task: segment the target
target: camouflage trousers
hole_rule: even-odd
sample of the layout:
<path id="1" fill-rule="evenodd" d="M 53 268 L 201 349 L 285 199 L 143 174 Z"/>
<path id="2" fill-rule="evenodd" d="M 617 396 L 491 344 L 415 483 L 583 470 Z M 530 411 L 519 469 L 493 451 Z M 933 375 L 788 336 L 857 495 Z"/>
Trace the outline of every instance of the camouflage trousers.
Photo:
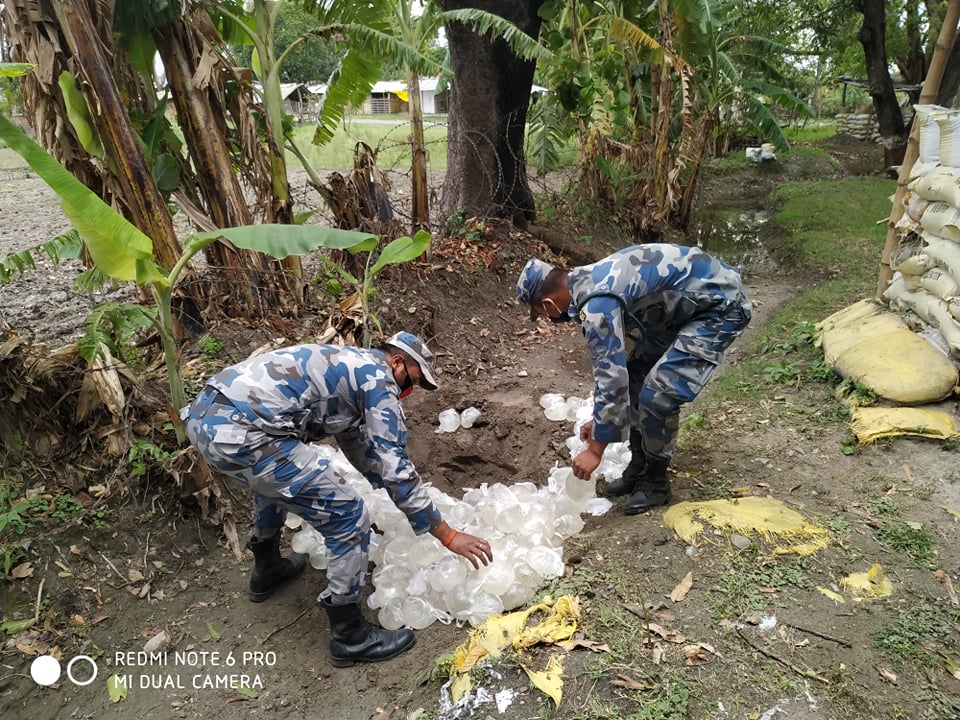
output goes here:
<path id="1" fill-rule="evenodd" d="M 323 536 L 327 555 L 327 588 L 321 593 L 320 598 L 331 598 L 334 605 L 359 602 L 366 583 L 371 522 L 362 498 L 334 472 L 329 461 L 321 456 L 315 447 L 292 437 L 270 435 L 258 429 L 220 393 L 208 386 L 188 408 L 185 416 L 187 437 L 200 454 L 217 470 L 252 491 L 254 504 L 254 535 L 259 539 L 272 537 L 280 531 L 288 511 L 295 513 Z"/>
<path id="2" fill-rule="evenodd" d="M 678 329 L 677 334 L 648 339 L 634 347 L 627 361 L 632 409 L 632 430 L 640 432 L 645 456 L 668 461 L 673 457 L 681 407 L 696 398 L 717 369 L 727 348 L 746 329 L 751 317 L 751 305 L 745 297 L 713 313 L 700 314 Z"/>

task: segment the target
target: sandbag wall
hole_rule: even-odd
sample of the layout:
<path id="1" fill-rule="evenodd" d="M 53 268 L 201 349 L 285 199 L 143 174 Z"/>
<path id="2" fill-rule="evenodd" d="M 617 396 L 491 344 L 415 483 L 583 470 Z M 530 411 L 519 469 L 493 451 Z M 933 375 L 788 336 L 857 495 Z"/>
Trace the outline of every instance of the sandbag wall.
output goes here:
<path id="1" fill-rule="evenodd" d="M 919 128 L 918 158 L 909 172 L 904 214 L 896 226 L 901 241 L 891 260 L 894 277 L 884 296 L 909 325 L 954 359 L 960 360 L 960 111 L 931 105 L 915 106 Z"/>
<path id="2" fill-rule="evenodd" d="M 879 132 L 877 120 L 875 114 L 871 113 L 839 113 L 835 116 L 836 128 L 837 133 L 842 133 L 847 134 L 862 140 L 874 142 L 879 141 Z"/>

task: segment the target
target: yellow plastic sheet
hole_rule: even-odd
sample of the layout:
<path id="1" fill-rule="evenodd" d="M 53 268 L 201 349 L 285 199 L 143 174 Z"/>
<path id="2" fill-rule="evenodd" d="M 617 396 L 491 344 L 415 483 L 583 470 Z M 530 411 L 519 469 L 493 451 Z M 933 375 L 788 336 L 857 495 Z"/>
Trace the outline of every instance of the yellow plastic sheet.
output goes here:
<path id="1" fill-rule="evenodd" d="M 579 599 L 573 596 L 560 596 L 555 602 L 548 596 L 538 605 L 513 613 L 491 616 L 483 625 L 472 630 L 469 639 L 454 651 L 453 663 L 454 681 L 451 685 L 451 696 L 454 703 L 473 688 L 469 673 L 484 658 L 498 658 L 507 647 L 518 651 L 540 644 L 556 644 L 571 638 L 577 629 L 580 616 Z M 562 662 L 554 655 L 544 671 L 533 670 L 521 663 L 534 685 L 550 696 L 559 705 L 562 694 Z M 528 624 L 539 613 L 543 614 L 538 623 Z"/>
<path id="2" fill-rule="evenodd" d="M 826 318 L 817 325 L 826 363 L 844 377 L 868 386 L 881 397 L 897 403 L 911 405 L 942 400 L 953 392 L 958 382 L 958 372 L 952 361 L 923 339 L 908 329 L 899 316 L 887 311 L 877 301 L 866 299 L 854 304 Z"/>
<path id="3" fill-rule="evenodd" d="M 876 562 L 867 572 L 854 573 L 842 579 L 840 583 L 842 588 L 852 593 L 855 600 L 868 600 L 890 596 L 893 592 L 893 583 L 884 576 L 883 567 Z"/>
<path id="4" fill-rule="evenodd" d="M 539 689 L 553 699 L 558 708 L 562 699 L 563 671 L 563 659 L 556 655 L 550 657 L 546 670 L 542 671 L 536 671 L 529 669 L 526 665 L 522 665 L 532 683 Z"/>
<path id="5" fill-rule="evenodd" d="M 830 589 L 823 586 L 817 586 L 817 590 L 832 600 L 837 603 L 844 604 L 845 600 L 842 595 Z"/>
<path id="6" fill-rule="evenodd" d="M 664 515 L 664 523 L 675 531 L 680 538 L 692 544 L 702 532 L 706 523 L 721 531 L 733 532 L 746 536 L 755 533 L 775 546 L 774 554 L 786 554 L 811 555 L 827 547 L 829 535 L 826 529 L 810 523 L 801 515 L 774 498 L 752 496 L 736 499 L 678 503 L 669 508 Z"/>
<path id="7" fill-rule="evenodd" d="M 850 427 L 860 445 L 867 445 L 881 438 L 906 435 L 923 437 L 942 440 L 960 436 L 952 414 L 942 410 L 907 407 L 886 408 L 880 407 L 859 407 L 853 409 Z"/>

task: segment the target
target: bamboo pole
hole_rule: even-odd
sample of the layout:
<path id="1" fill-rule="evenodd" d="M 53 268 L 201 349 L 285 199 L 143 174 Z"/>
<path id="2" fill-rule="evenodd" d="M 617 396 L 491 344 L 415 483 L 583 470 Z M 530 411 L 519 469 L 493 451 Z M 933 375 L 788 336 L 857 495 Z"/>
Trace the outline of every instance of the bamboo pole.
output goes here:
<path id="1" fill-rule="evenodd" d="M 888 221 L 888 230 L 885 244 L 881 257 L 877 291 L 877 297 L 880 298 L 892 279 L 891 257 L 898 244 L 897 224 L 905 210 L 903 202 L 909 178 L 909 174 L 919 154 L 919 122 L 915 120 L 912 125 L 903 161 L 900 167 L 892 209 Z M 926 77 L 921 90 L 919 105 L 935 103 L 946 62 L 956 38 L 958 22 L 960 18 L 960 0 L 950 0 L 944 18 Z"/>

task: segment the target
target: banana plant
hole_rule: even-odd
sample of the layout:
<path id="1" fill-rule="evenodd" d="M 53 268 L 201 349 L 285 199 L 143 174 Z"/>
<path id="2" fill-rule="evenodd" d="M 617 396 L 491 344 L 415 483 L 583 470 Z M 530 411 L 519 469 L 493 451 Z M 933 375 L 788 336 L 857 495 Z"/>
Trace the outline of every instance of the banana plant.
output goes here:
<path id="1" fill-rule="evenodd" d="M 359 243 L 355 246 L 346 248 L 352 254 L 364 251 L 368 252 L 362 278 L 358 278 L 342 267 L 324 258 L 324 262 L 328 270 L 334 271 L 354 287 L 361 304 L 364 347 L 369 347 L 372 335 L 369 320 L 380 329 L 380 319 L 370 310 L 370 302 L 376 293 L 374 280 L 378 273 L 390 264 L 400 264 L 417 258 L 427 250 L 432 236 L 425 231 L 419 230 L 413 236 L 396 238 L 384 247 L 377 256 L 368 243 Z"/>
<path id="2" fill-rule="evenodd" d="M 181 445 L 185 440 L 184 430 L 176 412 L 187 404 L 180 367 L 177 343 L 174 335 L 171 300 L 178 278 L 193 256 L 212 243 L 224 239 L 240 248 L 259 251 L 280 259 L 294 255 L 299 256 L 319 248 L 372 251 L 378 243 L 377 235 L 318 226 L 266 224 L 236 227 L 192 234 L 185 240 L 183 253 L 171 269 L 165 269 L 156 263 L 151 239 L 91 191 L 5 116 L 0 113 L 0 139 L 21 156 L 59 197 L 63 211 L 81 236 L 96 268 L 106 276 L 119 281 L 133 281 L 149 290 L 154 299 L 156 308 L 154 323 L 160 337 L 168 376 L 173 424 Z M 410 250 L 401 251 L 401 247 L 416 247 L 424 242 L 422 238 L 400 238 L 395 260 L 381 258 L 374 266 L 411 259 Z"/>

